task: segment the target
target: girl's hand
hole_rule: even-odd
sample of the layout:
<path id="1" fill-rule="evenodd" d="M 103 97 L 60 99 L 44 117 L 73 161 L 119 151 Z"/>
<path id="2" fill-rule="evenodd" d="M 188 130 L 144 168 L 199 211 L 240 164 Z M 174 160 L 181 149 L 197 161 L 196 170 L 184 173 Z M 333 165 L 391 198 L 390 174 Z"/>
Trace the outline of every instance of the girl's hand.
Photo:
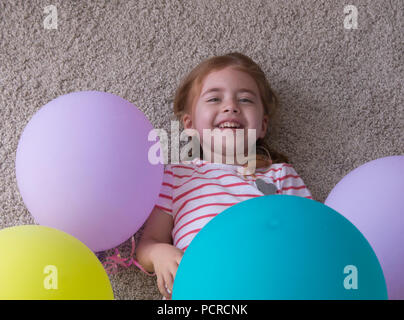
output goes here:
<path id="1" fill-rule="evenodd" d="M 157 281 L 158 287 L 163 296 L 170 300 L 174 281 L 177 270 L 183 255 L 183 251 L 174 246 L 170 244 L 164 243 L 157 243 L 154 245 L 153 252 L 151 258 L 153 264 L 154 270 L 157 276 Z M 167 287 L 170 291 L 168 293 Z"/>

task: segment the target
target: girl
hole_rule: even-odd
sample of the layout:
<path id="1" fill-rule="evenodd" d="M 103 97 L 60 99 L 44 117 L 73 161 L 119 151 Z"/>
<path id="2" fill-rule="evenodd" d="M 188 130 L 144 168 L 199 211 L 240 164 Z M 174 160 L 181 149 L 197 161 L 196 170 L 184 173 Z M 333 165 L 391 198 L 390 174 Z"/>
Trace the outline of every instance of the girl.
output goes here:
<path id="1" fill-rule="evenodd" d="M 266 194 L 284 194 L 300 196 L 313 199 L 310 192 L 284 155 L 269 148 L 264 139 L 266 135 L 269 121 L 273 116 L 277 106 L 277 98 L 260 67 L 251 59 L 240 53 L 231 53 L 226 55 L 214 57 L 204 61 L 191 71 L 177 90 L 174 101 L 174 113 L 186 129 L 192 129 L 200 135 L 200 157 L 184 163 L 167 165 L 165 169 L 162 188 L 156 205 L 145 224 L 143 234 L 136 251 L 137 260 L 145 270 L 156 273 L 158 288 L 165 298 L 170 299 L 173 284 L 177 269 L 185 250 L 201 228 L 215 216 L 236 203 Z M 248 129 L 256 131 L 256 153 L 252 155 L 256 161 L 252 167 L 239 162 L 235 152 L 231 164 L 213 161 L 216 150 L 215 144 L 217 140 L 207 141 L 203 138 L 203 131 L 207 129 L 219 131 L 224 130 L 243 130 L 246 138 Z M 207 154 L 212 155 L 208 160 L 203 156 Z M 248 148 L 243 150 L 244 154 L 248 152 Z M 228 155 L 225 150 L 223 156 Z"/>

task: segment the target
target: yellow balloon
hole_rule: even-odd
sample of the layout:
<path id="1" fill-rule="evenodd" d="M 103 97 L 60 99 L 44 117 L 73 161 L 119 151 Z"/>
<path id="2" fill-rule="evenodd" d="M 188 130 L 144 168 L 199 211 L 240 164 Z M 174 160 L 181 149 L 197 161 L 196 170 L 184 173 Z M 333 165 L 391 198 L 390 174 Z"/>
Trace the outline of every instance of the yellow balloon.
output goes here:
<path id="1" fill-rule="evenodd" d="M 13 299 L 26 300 L 49 300 L 53 299 L 70 300 L 110 300 L 114 299 L 112 288 L 108 277 L 103 266 L 96 256 L 90 249 L 77 239 L 70 235 L 57 229 L 36 225 L 21 225 L 0 230 L 0 300 L 9 300 Z"/>

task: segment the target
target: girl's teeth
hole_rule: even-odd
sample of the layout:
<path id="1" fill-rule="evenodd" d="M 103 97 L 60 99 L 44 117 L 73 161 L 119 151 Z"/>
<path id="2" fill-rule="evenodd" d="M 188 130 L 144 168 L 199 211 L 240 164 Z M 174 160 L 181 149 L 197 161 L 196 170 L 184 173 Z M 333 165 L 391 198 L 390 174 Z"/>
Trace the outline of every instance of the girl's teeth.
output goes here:
<path id="1" fill-rule="evenodd" d="M 219 128 L 239 128 L 240 126 L 239 124 L 231 122 L 225 122 L 221 124 L 220 123 Z"/>

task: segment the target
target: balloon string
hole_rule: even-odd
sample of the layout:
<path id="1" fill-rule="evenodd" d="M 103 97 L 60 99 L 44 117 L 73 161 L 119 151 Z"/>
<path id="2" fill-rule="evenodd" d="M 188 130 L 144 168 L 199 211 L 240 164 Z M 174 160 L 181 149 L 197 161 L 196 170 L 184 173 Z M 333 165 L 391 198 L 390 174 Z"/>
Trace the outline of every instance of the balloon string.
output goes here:
<path id="1" fill-rule="evenodd" d="M 109 256 L 106 259 L 107 261 L 103 263 L 103 265 L 108 275 L 112 275 L 118 273 L 118 267 L 121 266 L 125 268 L 127 268 L 133 265 L 137 266 L 142 272 L 150 276 L 155 276 L 155 273 L 150 273 L 145 270 L 133 257 L 135 250 L 135 243 L 134 236 L 132 236 L 131 241 L 131 243 L 132 247 L 130 256 L 127 258 L 122 258 L 117 248 L 115 248 L 115 255 Z"/>

